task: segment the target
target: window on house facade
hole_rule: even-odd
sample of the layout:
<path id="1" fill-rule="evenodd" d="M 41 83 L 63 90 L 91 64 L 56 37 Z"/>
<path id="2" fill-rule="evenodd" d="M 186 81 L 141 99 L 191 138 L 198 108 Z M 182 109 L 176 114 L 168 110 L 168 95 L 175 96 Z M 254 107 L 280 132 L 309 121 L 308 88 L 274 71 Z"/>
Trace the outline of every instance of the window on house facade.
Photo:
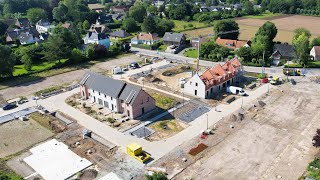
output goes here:
<path id="1" fill-rule="evenodd" d="M 104 95 L 106 99 L 106 97 L 108 96 Z"/>
<path id="2" fill-rule="evenodd" d="M 98 93 L 100 97 L 100 92 L 98 92 Z"/>
<path id="3" fill-rule="evenodd" d="M 113 100 L 112 96 L 111 99 L 112 100 Z"/>
<path id="4" fill-rule="evenodd" d="M 94 92 L 96 91 L 92 90 L 94 94 Z"/>
<path id="5" fill-rule="evenodd" d="M 195 83 L 195 86 L 198 86 L 198 83 Z"/>
<path id="6" fill-rule="evenodd" d="M 195 95 L 197 95 L 197 90 L 195 90 Z"/>

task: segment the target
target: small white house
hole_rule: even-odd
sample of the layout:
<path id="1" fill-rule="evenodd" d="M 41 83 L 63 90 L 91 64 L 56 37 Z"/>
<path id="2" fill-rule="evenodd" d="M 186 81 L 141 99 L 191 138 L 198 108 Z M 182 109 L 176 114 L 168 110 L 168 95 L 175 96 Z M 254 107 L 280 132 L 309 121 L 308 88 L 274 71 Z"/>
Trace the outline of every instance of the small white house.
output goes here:
<path id="1" fill-rule="evenodd" d="M 320 60 L 320 46 L 313 46 L 313 47 L 310 52 L 310 56 L 312 56 L 315 61 L 316 61 Z"/>
<path id="2" fill-rule="evenodd" d="M 52 30 L 55 26 L 51 24 L 48 20 L 39 20 L 36 24 L 36 30 L 40 33 L 45 33 L 50 31 L 51 28 Z"/>

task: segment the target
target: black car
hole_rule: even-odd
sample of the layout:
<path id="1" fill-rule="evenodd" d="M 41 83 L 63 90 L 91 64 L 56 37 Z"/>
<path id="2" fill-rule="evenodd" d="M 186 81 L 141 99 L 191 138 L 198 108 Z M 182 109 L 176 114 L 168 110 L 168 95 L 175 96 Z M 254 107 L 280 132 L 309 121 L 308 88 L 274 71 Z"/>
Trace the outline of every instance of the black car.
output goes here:
<path id="1" fill-rule="evenodd" d="M 18 106 L 15 104 L 7 104 L 3 106 L 2 109 L 5 110 L 9 110 L 14 108 Z"/>
<path id="2" fill-rule="evenodd" d="M 140 68 L 139 64 L 137 62 L 133 62 L 130 64 L 130 68 L 134 69 L 139 68 Z"/>

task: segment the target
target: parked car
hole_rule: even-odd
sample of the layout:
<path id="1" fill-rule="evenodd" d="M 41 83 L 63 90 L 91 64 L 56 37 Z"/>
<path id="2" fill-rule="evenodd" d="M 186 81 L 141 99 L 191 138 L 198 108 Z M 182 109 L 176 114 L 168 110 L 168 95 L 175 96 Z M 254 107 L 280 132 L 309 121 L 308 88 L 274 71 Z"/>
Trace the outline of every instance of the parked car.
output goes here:
<path id="1" fill-rule="evenodd" d="M 32 96 L 31 100 L 32 99 L 33 100 L 37 100 L 41 99 L 37 96 Z"/>
<path id="2" fill-rule="evenodd" d="M 10 103 L 5 105 L 1 108 L 4 110 L 9 110 L 17 107 L 17 105 L 12 103 Z"/>
<path id="3" fill-rule="evenodd" d="M 265 78 L 261 80 L 261 83 L 268 83 L 268 78 Z"/>
<path id="4" fill-rule="evenodd" d="M 246 96 L 247 94 L 242 88 L 233 86 L 229 86 L 228 88 L 227 86 L 227 92 L 230 93 L 235 94 L 239 94 L 241 96 Z"/>
<path id="5" fill-rule="evenodd" d="M 140 68 L 139 64 L 137 62 L 133 62 L 130 64 L 130 68 L 133 69 Z"/>

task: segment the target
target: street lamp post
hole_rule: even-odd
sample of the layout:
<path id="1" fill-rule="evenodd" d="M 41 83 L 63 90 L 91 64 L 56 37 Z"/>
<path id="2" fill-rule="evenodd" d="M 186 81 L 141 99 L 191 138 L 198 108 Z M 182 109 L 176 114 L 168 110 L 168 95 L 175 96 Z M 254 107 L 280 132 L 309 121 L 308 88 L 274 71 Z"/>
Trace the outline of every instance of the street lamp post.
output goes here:
<path id="1" fill-rule="evenodd" d="M 208 122 L 208 113 L 206 114 L 207 120 L 207 129 L 206 127 L 207 131 L 209 129 L 208 125 L 209 127 Z"/>

